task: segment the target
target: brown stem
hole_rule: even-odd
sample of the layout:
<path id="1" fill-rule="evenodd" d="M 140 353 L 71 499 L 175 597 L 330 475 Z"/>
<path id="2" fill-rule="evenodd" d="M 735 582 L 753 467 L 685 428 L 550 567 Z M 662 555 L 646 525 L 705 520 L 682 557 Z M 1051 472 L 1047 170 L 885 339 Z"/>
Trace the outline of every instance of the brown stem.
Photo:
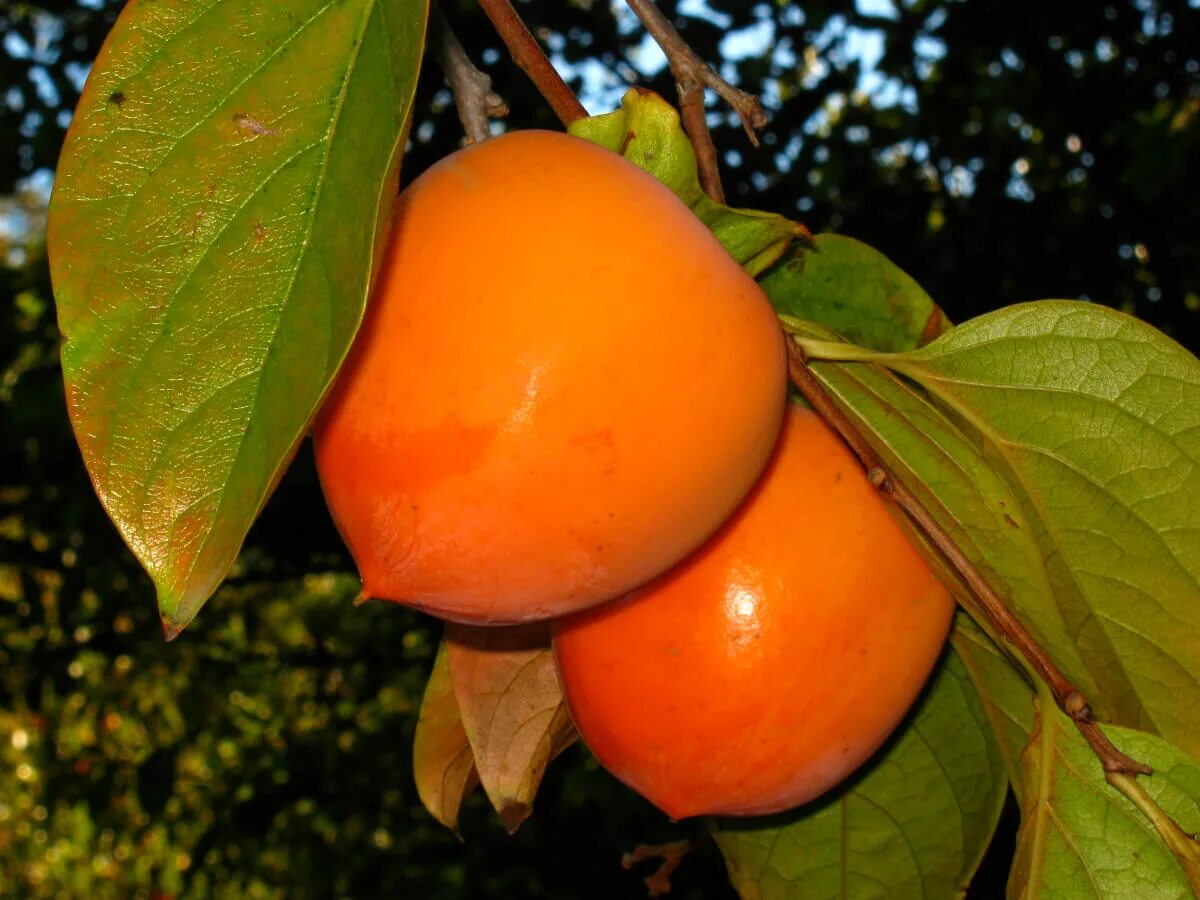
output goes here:
<path id="1" fill-rule="evenodd" d="M 586 110 L 556 71 L 527 27 L 509 0 L 479 0 L 480 6 L 493 24 L 514 60 L 534 83 L 565 127 L 587 115 Z"/>
<path id="2" fill-rule="evenodd" d="M 622 861 L 623 868 L 630 869 L 639 862 L 652 859 L 662 859 L 661 863 L 656 871 L 644 879 L 651 897 L 655 897 L 667 894 L 671 891 L 670 876 L 692 849 L 694 843 L 689 838 L 679 841 L 658 845 L 638 845 L 631 852 L 624 854 Z"/>
<path id="3" fill-rule="evenodd" d="M 509 111 L 502 98 L 493 91 L 491 77 L 475 66 L 455 34 L 439 5 L 434 4 L 431 10 L 431 21 L 437 40 L 438 59 L 454 96 L 456 106 L 468 143 L 477 143 L 490 137 L 489 118 L 506 116 Z"/>
<path id="4" fill-rule="evenodd" d="M 736 111 L 753 145 L 757 147 L 759 143 L 757 133 L 766 125 L 767 116 L 757 97 L 733 87 L 716 73 L 684 40 L 673 25 L 651 0 L 627 0 L 629 6 L 664 53 L 676 82 L 684 127 L 695 149 L 701 184 L 707 194 L 717 202 L 723 202 L 724 196 L 720 181 L 716 152 L 704 113 L 704 89 L 711 88 Z"/>
<path id="5" fill-rule="evenodd" d="M 887 469 L 882 460 L 825 389 L 810 369 L 804 352 L 794 339 L 787 340 L 791 381 L 813 407 L 842 437 L 861 461 L 872 484 L 895 501 L 940 553 L 969 589 L 998 632 L 1016 648 L 1050 689 L 1058 706 L 1072 719 L 1101 762 L 1106 773 L 1151 774 L 1150 767 L 1132 759 L 1117 749 L 1100 729 L 1084 696 L 1062 673 L 1031 634 L 1006 606 L 981 573 L 913 493 Z"/>
<path id="6" fill-rule="evenodd" d="M 704 101 L 704 87 L 697 82 L 689 79 L 676 81 L 683 125 L 695 151 L 700 184 L 705 193 L 715 202 L 724 203 L 725 197 L 720 177 L 716 148 L 707 123 Z"/>

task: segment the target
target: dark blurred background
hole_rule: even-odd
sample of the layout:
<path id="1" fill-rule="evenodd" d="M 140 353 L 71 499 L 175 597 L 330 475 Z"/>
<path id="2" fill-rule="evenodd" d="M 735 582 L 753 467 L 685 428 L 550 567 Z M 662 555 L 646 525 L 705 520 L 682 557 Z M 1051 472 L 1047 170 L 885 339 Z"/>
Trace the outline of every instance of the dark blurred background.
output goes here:
<path id="1" fill-rule="evenodd" d="M 114 0 L 0 0 L 0 542 L 0 897 L 638 897 L 641 876 L 619 868 L 622 850 L 687 834 L 609 778 L 577 747 L 552 768 L 533 818 L 510 840 L 478 797 L 467 805 L 461 843 L 423 813 L 411 784 L 409 751 L 421 690 L 440 632 L 431 620 L 380 603 L 353 610 L 354 571 L 325 512 L 306 447 L 258 523 L 228 584 L 177 642 L 161 640 L 152 591 L 93 497 L 66 420 L 42 232 L 58 149 L 90 63 L 121 6 Z M 1196 351 L 1200 341 L 1200 0 L 1055 3 L 1042 0 L 812 0 L 789 4 L 735 0 L 663 2 L 689 42 L 733 81 L 762 95 L 773 120 L 755 151 L 723 108 L 711 109 L 730 203 L 778 211 L 873 243 L 911 273 L 957 321 L 1011 302 L 1048 296 L 1089 298 L 1141 316 Z M 662 59 L 623 6 L 577 0 L 521 4 L 521 10 L 592 112 L 607 111 L 634 80 L 672 95 Z M 446 5 L 461 38 L 514 110 L 508 127 L 556 126 L 472 3 Z M 406 179 L 456 147 L 462 135 L 438 69 L 429 66 L 419 88 Z M 676 875 L 676 897 L 727 898 L 720 858 L 703 843 Z M 971 896 L 1000 896 L 1010 826 Z"/>

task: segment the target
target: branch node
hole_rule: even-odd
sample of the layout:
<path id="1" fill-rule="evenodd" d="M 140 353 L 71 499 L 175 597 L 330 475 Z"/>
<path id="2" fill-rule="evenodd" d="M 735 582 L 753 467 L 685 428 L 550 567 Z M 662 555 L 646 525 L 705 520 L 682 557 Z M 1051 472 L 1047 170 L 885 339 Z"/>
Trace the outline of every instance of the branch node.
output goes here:
<path id="1" fill-rule="evenodd" d="M 694 843 L 688 839 L 657 845 L 641 844 L 622 856 L 622 868 L 629 870 L 644 860 L 661 859 L 661 863 L 655 872 L 645 878 L 649 896 L 654 897 L 665 895 L 671 891 L 670 876 L 692 849 Z"/>
<path id="2" fill-rule="evenodd" d="M 453 31 L 440 6 L 434 5 L 431 10 L 431 21 L 437 40 L 438 58 L 454 97 L 457 110 L 468 143 L 479 143 L 490 136 L 489 117 L 504 117 L 509 111 L 502 98 L 493 91 L 491 77 L 476 67 Z"/>
<path id="3" fill-rule="evenodd" d="M 1063 710 L 1068 716 L 1074 720 L 1087 722 L 1092 720 L 1092 710 L 1083 695 L 1077 689 L 1068 695 L 1063 701 Z"/>
<path id="4" fill-rule="evenodd" d="M 734 87 L 722 78 L 687 44 L 674 26 L 651 0 L 627 0 L 629 6 L 667 57 L 669 67 L 675 78 L 683 124 L 695 150 L 701 185 L 713 201 L 724 202 L 724 194 L 720 181 L 716 150 L 706 120 L 704 104 L 704 88 L 710 88 L 736 111 L 752 144 L 757 147 L 759 143 L 757 132 L 767 125 L 767 115 L 758 98 Z"/>

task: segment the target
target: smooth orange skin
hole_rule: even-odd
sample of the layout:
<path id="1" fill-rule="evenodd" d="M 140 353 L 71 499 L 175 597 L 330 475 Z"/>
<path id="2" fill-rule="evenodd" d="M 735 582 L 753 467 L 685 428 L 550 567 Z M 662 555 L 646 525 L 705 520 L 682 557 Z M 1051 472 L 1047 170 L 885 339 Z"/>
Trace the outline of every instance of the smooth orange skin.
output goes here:
<path id="1" fill-rule="evenodd" d="M 366 595 L 414 605 L 441 617 L 471 623 L 505 623 L 549 618 L 618 596 L 666 570 L 709 537 L 734 510 L 766 464 L 781 425 L 786 393 L 786 361 L 782 331 L 765 295 L 671 191 L 615 153 L 561 133 L 526 131 L 499 137 L 452 154 L 422 175 L 402 195 L 366 320 L 314 429 L 317 464 L 330 510 L 360 569 Z"/>
<path id="2" fill-rule="evenodd" d="M 555 623 L 553 645 L 566 700 L 580 734 L 601 764 L 675 819 L 699 814 L 760 815 L 797 807 L 836 786 L 882 745 L 917 697 L 944 645 L 955 606 L 839 438 L 812 411 L 791 406 L 775 457 L 745 504 L 714 538 L 677 568 L 624 598 Z"/>

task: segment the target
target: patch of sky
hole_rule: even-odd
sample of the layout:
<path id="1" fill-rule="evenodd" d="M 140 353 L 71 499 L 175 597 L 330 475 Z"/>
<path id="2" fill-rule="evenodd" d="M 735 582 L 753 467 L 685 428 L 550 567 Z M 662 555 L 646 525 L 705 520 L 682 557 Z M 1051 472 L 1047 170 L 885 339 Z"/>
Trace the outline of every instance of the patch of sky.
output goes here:
<path id="1" fill-rule="evenodd" d="M 1094 54 L 1097 59 L 1102 62 L 1109 62 L 1116 58 L 1118 54 L 1117 48 L 1113 40 L 1106 36 L 1099 39 L 1096 44 L 1094 50 Z"/>
<path id="2" fill-rule="evenodd" d="M 845 16 L 832 16 L 814 39 L 812 48 L 800 54 L 788 38 L 778 35 L 777 22 L 788 28 L 804 25 L 804 11 L 793 3 L 780 9 L 761 3 L 753 9 L 753 23 L 725 35 L 720 42 L 721 61 L 716 64 L 723 77 L 736 84 L 736 62 L 770 55 L 773 68 L 783 71 L 799 65 L 803 56 L 802 83 L 812 88 L 827 76 L 830 63 L 843 68 L 857 62 L 860 74 L 855 94 L 880 108 L 898 105 L 913 111 L 917 103 L 913 88 L 878 71 L 884 50 L 884 36 L 880 29 L 851 25 Z M 614 109 L 632 79 L 657 77 L 668 64 L 664 53 L 648 35 L 643 34 L 626 56 L 633 72 L 619 73 L 616 66 L 594 59 L 568 64 L 559 48 L 550 43 L 552 61 L 565 77 L 580 79 L 580 100 L 591 114 Z M 925 33 L 917 37 L 914 47 L 918 69 L 927 76 L 946 51 L 944 41 L 933 35 L 946 18 L 940 9 L 925 22 Z M 713 8 L 707 0 L 682 0 L 678 7 L 680 17 L 702 20 L 724 30 L 730 27 L 733 18 Z M 899 17 L 898 0 L 857 0 L 855 12 L 864 17 L 893 20 Z M 619 35 L 630 37 L 642 31 L 638 19 L 622 1 L 611 4 Z M 767 108 L 778 108 L 782 100 L 778 85 L 769 79 L 762 89 L 762 99 Z M 806 123 L 806 127 L 820 127 L 821 121 Z M 816 118 L 825 120 L 829 111 L 822 111 Z M 914 0 L 902 0 L 906 7 Z"/>
<path id="3" fill-rule="evenodd" d="M 53 183 L 53 173 L 47 169 L 40 169 L 17 181 L 15 194 L 10 196 L 0 196 L 0 246 L 5 246 L 5 252 L 0 257 L 0 265 L 14 268 L 24 265 L 28 259 L 30 243 L 39 239 L 44 229 L 44 219 Z"/>
<path id="4" fill-rule="evenodd" d="M 65 65 L 63 70 L 66 77 L 74 89 L 78 92 L 82 92 L 85 83 L 92 66 L 75 61 L 70 61 Z"/>
<path id="5" fill-rule="evenodd" d="M 4 49 L 7 55 L 14 59 L 27 59 L 31 55 L 32 49 L 28 41 L 21 35 L 15 31 L 10 31 L 5 33 L 3 44 Z"/>
<path id="6" fill-rule="evenodd" d="M 969 196 L 975 192 L 975 174 L 968 168 L 961 165 L 954 165 L 945 176 L 944 181 L 947 192 L 952 196 L 956 197 Z"/>
<path id="7" fill-rule="evenodd" d="M 32 41 L 24 35 L 10 27 L 5 33 L 3 44 L 4 50 L 12 59 L 27 60 L 40 65 L 50 65 L 56 62 L 60 54 L 60 44 L 64 28 L 61 18 L 38 10 L 29 19 L 32 30 Z"/>
<path id="8" fill-rule="evenodd" d="M 23 118 L 18 128 L 18 133 L 28 140 L 33 140 L 37 135 L 39 129 L 44 121 L 44 117 L 41 112 L 34 110 L 30 110 Z"/>
<path id="9" fill-rule="evenodd" d="M 40 65 L 34 65 L 29 70 L 28 75 L 36 90 L 39 98 L 44 105 L 50 108 L 59 107 L 61 100 L 59 91 L 47 69 Z"/>
<path id="10" fill-rule="evenodd" d="M 1018 158 L 1011 166 L 1009 179 L 1006 185 L 1005 191 L 1008 196 L 1014 199 L 1025 202 L 1033 202 L 1037 196 L 1025 177 L 1030 172 L 1030 164 L 1027 158 Z"/>
<path id="11" fill-rule="evenodd" d="M 762 5 L 754 7 L 755 22 L 744 28 L 727 33 L 722 39 L 719 45 L 719 51 L 723 60 L 735 62 L 750 58 L 762 56 L 769 52 L 775 43 L 776 27 L 769 8 Z"/>

